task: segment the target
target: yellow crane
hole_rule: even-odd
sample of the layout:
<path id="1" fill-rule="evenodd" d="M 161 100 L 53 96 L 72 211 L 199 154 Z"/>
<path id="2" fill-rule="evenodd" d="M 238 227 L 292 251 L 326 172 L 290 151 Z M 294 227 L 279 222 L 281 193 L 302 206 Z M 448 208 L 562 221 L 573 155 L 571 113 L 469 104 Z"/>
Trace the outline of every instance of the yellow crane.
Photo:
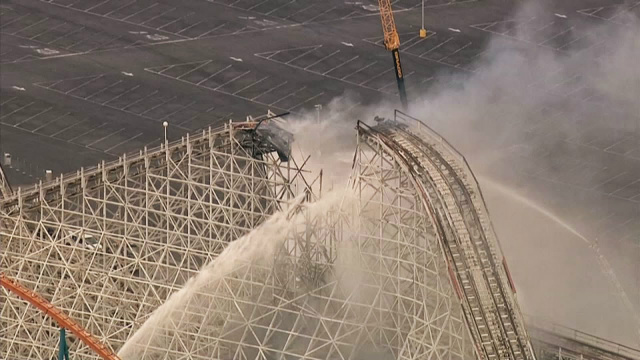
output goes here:
<path id="1" fill-rule="evenodd" d="M 399 50 L 400 42 L 394 19 L 390 0 L 378 0 L 381 19 L 384 36 L 384 44 L 386 49 L 392 53 L 396 78 L 401 102 L 404 109 L 406 110 L 407 106 L 407 99 L 404 81 L 404 76 L 400 60 Z"/>

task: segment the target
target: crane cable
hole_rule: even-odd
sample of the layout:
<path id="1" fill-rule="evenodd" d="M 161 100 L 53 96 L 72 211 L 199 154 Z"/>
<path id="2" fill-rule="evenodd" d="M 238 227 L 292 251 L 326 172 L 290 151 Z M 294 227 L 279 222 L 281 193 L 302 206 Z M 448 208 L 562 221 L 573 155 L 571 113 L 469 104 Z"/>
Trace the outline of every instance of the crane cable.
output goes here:
<path id="1" fill-rule="evenodd" d="M 122 360 L 106 346 L 66 314 L 45 299 L 36 293 L 30 290 L 14 280 L 7 277 L 4 273 L 0 273 L 0 285 L 37 308 L 48 316 L 55 320 L 60 326 L 69 330 L 74 334 L 85 344 L 97 353 L 103 360 Z"/>

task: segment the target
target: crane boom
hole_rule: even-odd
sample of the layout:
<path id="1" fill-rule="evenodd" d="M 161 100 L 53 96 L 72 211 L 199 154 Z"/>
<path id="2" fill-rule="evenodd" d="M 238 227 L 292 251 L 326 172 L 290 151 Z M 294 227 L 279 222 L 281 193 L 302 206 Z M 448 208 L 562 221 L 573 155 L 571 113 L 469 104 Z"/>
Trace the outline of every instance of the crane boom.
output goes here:
<path id="1" fill-rule="evenodd" d="M 386 49 L 392 53 L 396 78 L 398 86 L 399 93 L 403 108 L 406 110 L 407 106 L 407 99 L 404 81 L 404 76 L 400 60 L 399 48 L 400 44 L 399 36 L 397 30 L 394 19 L 390 0 L 378 0 L 381 19 L 384 36 L 384 44 Z"/>
<path id="2" fill-rule="evenodd" d="M 8 290 L 34 306 L 56 321 L 60 326 L 69 330 L 76 335 L 79 339 L 93 350 L 105 360 L 121 360 L 118 356 L 111 351 L 107 346 L 103 344 L 86 330 L 59 309 L 36 293 L 23 286 L 16 281 L 9 278 L 4 274 L 0 273 L 0 286 L 4 287 Z"/>

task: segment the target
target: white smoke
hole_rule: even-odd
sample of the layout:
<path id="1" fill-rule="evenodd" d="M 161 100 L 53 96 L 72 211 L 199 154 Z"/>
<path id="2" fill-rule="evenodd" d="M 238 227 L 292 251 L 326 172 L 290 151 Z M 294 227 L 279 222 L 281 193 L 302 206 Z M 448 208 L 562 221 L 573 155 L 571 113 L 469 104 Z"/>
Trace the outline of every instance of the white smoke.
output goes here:
<path id="1" fill-rule="evenodd" d="M 640 208 L 632 203 L 608 201 L 602 178 L 588 173 L 580 179 L 580 187 L 558 186 L 559 190 L 545 189 L 544 180 L 553 184 L 559 176 L 567 176 L 566 159 L 579 171 L 583 168 L 592 168 L 606 173 L 613 165 L 626 166 L 629 173 L 640 173 L 640 162 L 581 145 L 592 139 L 612 137 L 634 141 L 640 149 L 640 78 L 640 22 L 634 14 L 621 13 L 615 17 L 625 26 L 606 22 L 586 21 L 586 16 L 574 13 L 562 20 L 542 2 L 528 1 L 514 15 L 516 32 L 509 33 L 515 40 L 495 35 L 472 73 L 446 76 L 426 94 L 411 94 L 410 114 L 423 120 L 447 138 L 467 157 L 474 171 L 505 183 L 522 198 L 534 198 L 540 212 L 490 187 L 485 188 L 498 233 L 511 265 L 525 311 L 611 340 L 633 345 L 637 342 L 637 324 L 618 291 L 599 266 L 596 254 L 581 237 L 598 242 L 636 311 L 640 313 L 640 229 L 636 228 L 627 243 L 614 242 L 605 236 L 595 234 L 591 225 L 614 212 L 633 217 L 630 222 L 640 224 Z M 346 95 L 338 105 L 323 110 L 323 122 L 315 123 L 316 112 L 302 118 L 296 130 L 300 148 L 315 156 L 316 165 L 328 174 L 335 170 L 338 179 L 348 172 L 353 152 L 355 118 L 342 119 L 334 114 L 351 107 L 357 101 Z M 556 33 L 568 29 L 566 34 L 575 40 L 560 49 L 539 29 L 549 24 L 557 25 Z M 367 121 L 376 115 L 392 117 L 395 104 L 385 103 L 360 109 L 360 119 Z M 536 178 L 528 178 L 512 174 L 523 171 L 536 173 Z M 558 223 L 545 214 L 559 214 Z"/>
<path id="2" fill-rule="evenodd" d="M 640 54 L 640 22 L 634 14 L 619 14 L 625 26 L 603 22 L 585 23 L 579 14 L 562 21 L 538 2 L 530 2 L 513 17 L 523 20 L 515 25 L 518 31 L 511 35 L 530 44 L 494 36 L 475 71 L 452 79 L 453 86 L 442 84 L 411 104 L 410 113 L 432 126 L 454 144 L 468 159 L 475 172 L 506 183 L 520 198 L 531 198 L 548 213 L 560 215 L 559 224 L 540 212 L 489 186 L 484 187 L 499 237 L 509 260 L 525 311 L 615 341 L 636 346 L 638 324 L 597 262 L 597 254 L 584 243 L 582 236 L 592 242 L 597 240 L 620 280 L 636 312 L 640 312 L 640 228 L 628 226 L 626 231 L 632 232 L 626 243 L 613 241 L 607 236 L 616 232 L 614 228 L 597 239 L 594 225 L 613 213 L 631 223 L 640 224 L 640 208 L 636 202 L 608 198 L 603 178 L 585 171 L 575 188 L 557 180 L 588 168 L 614 177 L 623 165 L 628 173 L 640 174 L 640 162 L 584 145 L 592 139 L 613 137 L 640 144 L 640 69 L 637 65 Z M 535 46 L 545 40 L 538 37 L 539 24 L 564 22 L 576 41 L 561 50 L 553 49 L 552 43 Z M 535 177 L 514 176 L 515 172 L 535 173 Z"/>

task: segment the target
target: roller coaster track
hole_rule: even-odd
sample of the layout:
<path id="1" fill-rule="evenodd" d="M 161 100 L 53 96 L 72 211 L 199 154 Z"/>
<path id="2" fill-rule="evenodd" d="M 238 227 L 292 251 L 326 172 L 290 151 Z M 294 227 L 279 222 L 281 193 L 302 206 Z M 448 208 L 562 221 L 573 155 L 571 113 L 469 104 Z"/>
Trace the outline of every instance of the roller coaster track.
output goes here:
<path id="1" fill-rule="evenodd" d="M 39 295 L 4 275 L 0 273 L 0 286 L 4 287 L 9 291 L 15 294 L 22 299 L 28 302 L 53 319 L 62 327 L 67 329 L 73 333 L 84 343 L 98 354 L 103 360 L 119 360 L 121 359 L 107 347 L 67 315 Z"/>
<path id="2" fill-rule="evenodd" d="M 117 160 L 109 163 L 103 162 L 96 167 L 86 169 L 82 168 L 76 174 L 65 177 L 61 176 L 54 181 L 43 184 L 36 184 L 32 187 L 13 192 L 0 167 L 0 199 L 9 199 L 1 204 L 0 212 L 4 212 L 8 215 L 18 215 L 20 210 L 38 209 L 41 204 L 59 202 L 65 197 L 60 189 L 65 189 L 67 196 L 73 196 L 82 194 L 83 188 L 90 189 L 99 189 L 108 180 L 115 181 L 124 177 L 128 173 L 142 174 L 151 170 L 164 169 L 173 158 L 178 159 L 192 153 L 206 153 L 212 148 L 220 148 L 225 146 L 250 148 L 255 147 L 254 133 L 257 126 L 264 120 L 278 120 L 277 116 L 271 113 L 265 117 L 260 117 L 255 121 L 234 123 L 227 125 L 222 129 L 214 129 L 210 128 L 194 135 L 187 135 L 181 139 L 156 148 L 140 150 L 139 154 L 124 155 Z M 275 197 L 280 199 L 292 192 L 289 188 L 279 189 Z M 222 130 L 227 135 L 222 137 Z"/>
<path id="3" fill-rule="evenodd" d="M 536 359 L 515 296 L 515 289 L 488 217 L 485 204 L 476 181 L 463 156 L 459 153 L 436 133 L 417 120 L 396 111 L 396 117 L 411 122 L 411 131 L 407 125 L 396 121 L 386 121 L 372 127 L 359 123 L 358 128 L 359 135 L 366 141 L 380 144 L 409 174 L 438 231 L 439 239 L 448 263 L 451 282 L 461 302 L 466 322 L 476 347 L 479 359 L 510 359 L 525 360 Z"/>

